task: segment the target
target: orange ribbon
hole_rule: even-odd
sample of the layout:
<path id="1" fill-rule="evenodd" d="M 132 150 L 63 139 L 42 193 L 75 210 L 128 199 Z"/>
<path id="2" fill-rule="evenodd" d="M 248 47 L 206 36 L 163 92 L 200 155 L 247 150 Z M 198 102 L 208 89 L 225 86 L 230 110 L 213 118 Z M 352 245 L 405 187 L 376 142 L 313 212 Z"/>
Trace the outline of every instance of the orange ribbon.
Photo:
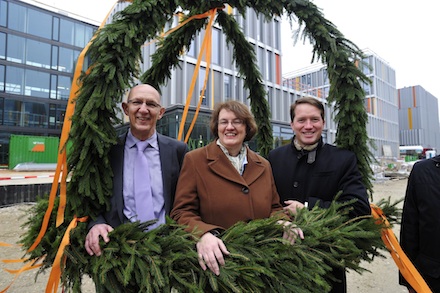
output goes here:
<path id="1" fill-rule="evenodd" d="M 46 288 L 46 293 L 57 292 L 57 291 L 61 276 L 61 265 L 64 253 L 65 247 L 70 245 L 70 232 L 76 227 L 78 222 L 86 222 L 88 218 L 86 215 L 86 217 L 78 218 L 75 216 L 70 223 L 64 235 L 59 247 L 55 258 L 52 267 L 51 271 Z M 65 255 L 64 257 L 64 263 L 65 261 Z"/>
<path id="2" fill-rule="evenodd" d="M 390 225 L 383 212 L 377 205 L 371 204 L 371 209 L 373 217 L 378 220 L 378 224 L 384 223 L 386 228 L 382 229 L 381 233 L 381 237 L 384 243 L 388 249 L 395 263 L 399 269 L 401 274 L 416 292 L 423 293 L 427 293 L 432 292 L 421 275 L 420 274 L 402 249 L 397 239 L 392 230 Z"/>
<path id="3" fill-rule="evenodd" d="M 33 263 L 29 263 L 27 264 L 18 270 L 14 270 L 4 269 L 8 272 L 12 274 L 15 274 L 15 277 L 7 287 L 1 291 L 0 292 L 1 293 L 5 293 L 11 286 L 22 272 L 23 272 L 37 268 L 41 266 L 43 264 L 39 264 L 35 265 Z"/>
<path id="4" fill-rule="evenodd" d="M 211 57 L 212 35 L 212 25 L 217 8 L 215 8 L 201 15 L 205 17 L 210 17 L 210 20 L 208 24 L 200 52 L 199 54 L 189 90 L 186 100 L 186 102 L 182 116 L 182 120 L 179 127 L 178 140 L 182 139 L 184 128 L 185 123 L 188 113 L 192 95 L 194 90 L 203 54 L 206 50 L 207 61 L 206 59 L 207 64 L 204 83 L 202 91 L 199 98 L 198 106 L 191 125 L 190 129 L 187 134 L 185 138 L 185 142 L 187 142 L 191 133 L 193 127 L 199 111 L 204 94 L 209 73 L 210 61 Z"/>

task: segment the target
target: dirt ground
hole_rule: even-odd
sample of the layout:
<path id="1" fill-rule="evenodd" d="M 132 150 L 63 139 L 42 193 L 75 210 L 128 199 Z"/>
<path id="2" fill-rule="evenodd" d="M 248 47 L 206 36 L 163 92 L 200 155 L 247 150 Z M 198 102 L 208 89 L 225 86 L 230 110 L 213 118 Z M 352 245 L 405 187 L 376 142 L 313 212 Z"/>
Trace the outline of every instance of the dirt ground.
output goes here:
<path id="1" fill-rule="evenodd" d="M 402 292 L 408 292 L 406 289 L 398 284 L 398 270 L 391 257 L 386 252 L 387 258 L 385 259 L 378 258 L 371 263 L 364 264 L 363 266 L 372 272 L 366 272 L 361 275 L 354 272 L 348 272 L 348 292 L 353 293 L 390 292 L 395 293 Z M 16 243 L 24 232 L 20 227 L 27 219 L 26 214 L 31 205 L 27 204 L 21 204 L 8 207 L 0 208 L 0 242 L 12 244 Z M 35 271 L 29 271 L 21 274 L 9 288 L 8 293 L 39 292 L 44 292 L 49 274 L 49 271 L 43 275 L 39 275 L 35 282 Z M 407 181 L 406 179 L 389 180 L 377 181 L 374 185 L 374 202 L 378 202 L 382 198 L 386 198 L 391 197 L 392 202 L 401 198 L 403 198 Z M 6 264 L 0 261 L 0 290 L 4 289 L 14 280 L 14 276 L 3 270 L 6 269 L 19 269 L 22 264 Z M 0 260 L 11 259 L 17 259 L 22 257 L 23 253 L 19 247 L 4 247 L 0 246 Z M 94 286 L 90 279 L 85 279 L 83 288 L 83 292 L 88 293 L 94 293 Z M 398 236 L 400 228 L 395 226 L 394 231 Z"/>

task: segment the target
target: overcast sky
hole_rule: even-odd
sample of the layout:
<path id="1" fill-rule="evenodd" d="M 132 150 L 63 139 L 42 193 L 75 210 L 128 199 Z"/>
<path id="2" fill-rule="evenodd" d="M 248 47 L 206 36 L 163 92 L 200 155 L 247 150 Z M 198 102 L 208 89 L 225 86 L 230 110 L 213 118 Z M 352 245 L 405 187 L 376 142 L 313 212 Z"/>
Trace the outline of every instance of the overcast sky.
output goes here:
<path id="1" fill-rule="evenodd" d="M 418 1 L 402 0 L 373 0 L 363 1 L 341 0 L 314 0 L 313 2 L 321 9 L 325 17 L 333 23 L 350 40 L 356 44 L 359 48 L 371 50 L 390 65 L 396 72 L 396 87 L 400 88 L 408 86 L 419 85 L 439 99 L 440 95 L 440 73 L 440 63 L 437 31 L 440 25 L 436 0 L 422 0 Z M 287 22 L 283 22 L 282 34 L 283 74 L 309 66 L 312 57 L 310 45 L 303 45 L 301 41 L 294 45 L 291 36 L 291 30 Z M 115 0 L 37 0 L 37 1 L 96 20 L 100 23 L 116 2 Z"/>

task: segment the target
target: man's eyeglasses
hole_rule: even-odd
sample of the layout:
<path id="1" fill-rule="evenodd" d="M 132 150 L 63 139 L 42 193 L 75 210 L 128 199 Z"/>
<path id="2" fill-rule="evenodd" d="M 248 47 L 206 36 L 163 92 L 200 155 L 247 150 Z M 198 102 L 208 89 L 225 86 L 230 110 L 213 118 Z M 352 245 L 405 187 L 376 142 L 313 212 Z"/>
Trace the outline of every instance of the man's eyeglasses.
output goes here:
<path id="1" fill-rule="evenodd" d="M 140 108 L 144 103 L 148 109 L 153 109 L 160 108 L 161 106 L 161 105 L 153 101 L 149 101 L 135 100 L 128 100 L 127 103 L 132 105 L 135 107 Z"/>
<path id="2" fill-rule="evenodd" d="M 232 120 L 219 120 L 218 124 L 220 124 L 218 125 L 224 127 L 228 126 L 229 122 L 230 123 L 235 127 L 238 127 L 244 124 L 244 121 L 240 119 L 236 119 Z"/>

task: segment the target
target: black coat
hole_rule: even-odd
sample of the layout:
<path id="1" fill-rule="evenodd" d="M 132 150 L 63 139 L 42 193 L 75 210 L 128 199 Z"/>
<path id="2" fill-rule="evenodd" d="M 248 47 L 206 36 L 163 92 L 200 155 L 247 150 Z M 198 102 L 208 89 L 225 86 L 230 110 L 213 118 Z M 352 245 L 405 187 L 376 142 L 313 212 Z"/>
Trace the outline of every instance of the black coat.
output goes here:
<path id="1" fill-rule="evenodd" d="M 287 200 L 296 200 L 303 203 L 307 201 L 310 209 L 318 203 L 321 208 L 328 208 L 338 193 L 342 191 L 341 195 L 338 197 L 338 201 L 348 201 L 354 199 L 358 200 L 352 204 L 353 209 L 349 215 L 353 217 L 371 214 L 371 210 L 366 189 L 362 182 L 362 177 L 357 167 L 357 159 L 353 152 L 346 150 L 340 149 L 332 145 L 324 144 L 321 139 L 317 147 L 315 160 L 312 164 L 307 162 L 309 154 L 298 151 L 294 146 L 292 139 L 292 143 L 275 149 L 270 152 L 268 158 L 271 164 L 275 182 L 282 204 Z M 334 269 L 333 275 L 342 282 L 332 282 L 332 292 L 337 293 L 341 293 L 346 292 L 346 278 L 344 270 Z"/>
<path id="2" fill-rule="evenodd" d="M 440 292 L 440 155 L 433 158 L 420 161 L 415 163 L 409 177 L 407 187 L 403 210 L 400 235 L 401 247 L 430 287 L 433 292 Z M 406 281 L 400 275 L 400 284 L 407 285 Z"/>

